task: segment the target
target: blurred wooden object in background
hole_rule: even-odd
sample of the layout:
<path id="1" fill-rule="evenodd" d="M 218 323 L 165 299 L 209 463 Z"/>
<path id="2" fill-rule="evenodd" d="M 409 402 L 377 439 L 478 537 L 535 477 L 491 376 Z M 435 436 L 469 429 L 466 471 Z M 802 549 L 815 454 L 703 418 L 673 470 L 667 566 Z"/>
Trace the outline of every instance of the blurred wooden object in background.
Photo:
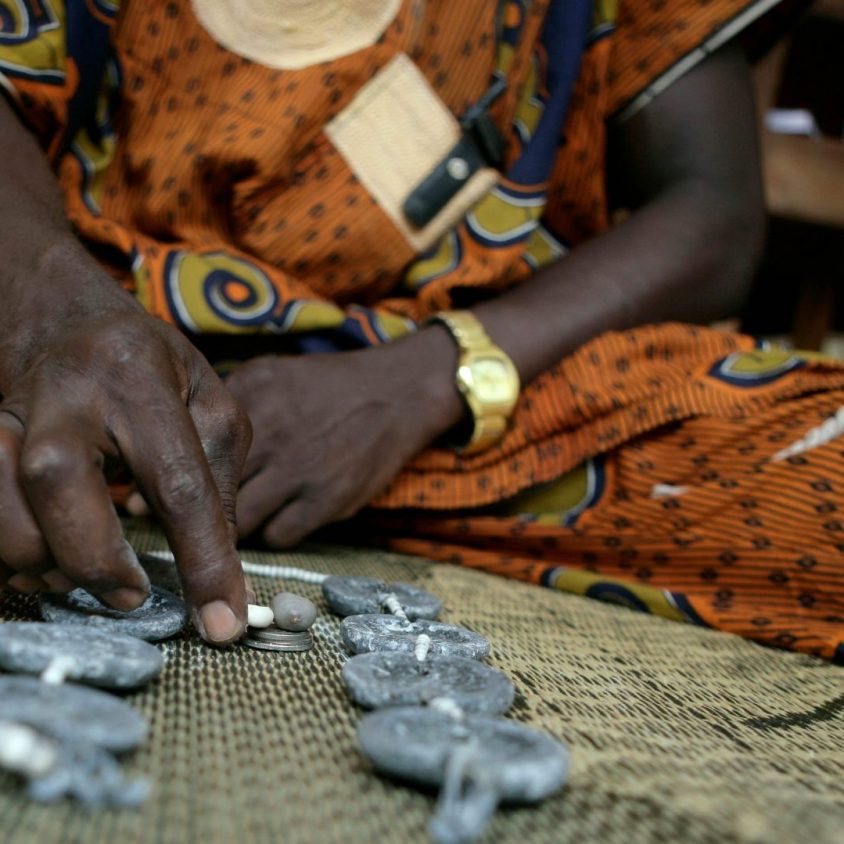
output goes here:
<path id="1" fill-rule="evenodd" d="M 837 127 L 837 137 L 820 135 L 808 136 L 777 134 L 766 128 L 765 117 L 769 110 L 782 104 L 784 80 L 788 79 L 788 106 L 804 105 L 808 108 L 824 94 L 824 112 L 834 111 L 840 103 L 844 112 L 844 75 L 827 65 L 830 53 L 829 38 L 835 38 L 834 54 L 844 56 L 844 0 L 819 0 L 810 8 L 801 30 L 799 26 L 793 38 L 781 43 L 756 67 L 755 77 L 766 202 L 776 239 L 772 236 L 757 286 L 767 287 L 772 277 L 787 271 L 791 276 L 791 284 L 799 285 L 790 332 L 796 347 L 818 349 L 833 325 L 844 269 L 844 113 Z M 745 322 L 754 333 L 764 329 L 760 315 L 752 313 L 753 309 L 765 307 L 765 292 L 755 291 Z M 812 42 L 823 32 L 824 49 L 813 53 Z M 795 244 L 782 243 L 781 238 L 796 240 Z M 823 91 L 818 90 L 819 78 L 827 88 Z"/>

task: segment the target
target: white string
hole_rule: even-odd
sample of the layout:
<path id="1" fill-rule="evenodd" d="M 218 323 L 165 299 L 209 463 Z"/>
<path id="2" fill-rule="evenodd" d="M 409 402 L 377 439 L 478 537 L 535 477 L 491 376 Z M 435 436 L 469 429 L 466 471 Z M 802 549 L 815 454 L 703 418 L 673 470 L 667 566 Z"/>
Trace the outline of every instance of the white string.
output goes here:
<path id="1" fill-rule="evenodd" d="M 408 622 L 409 620 L 405 611 L 394 593 L 388 593 L 381 598 L 381 605 L 402 621 Z"/>
<path id="2" fill-rule="evenodd" d="M 260 564 L 244 560 L 240 561 L 245 574 L 256 576 L 293 580 L 308 583 L 321 584 L 329 575 L 325 573 L 318 572 L 287 566 L 280 566 L 265 564 Z M 175 558 L 171 551 L 150 551 L 147 555 L 169 562 L 175 562 Z"/>

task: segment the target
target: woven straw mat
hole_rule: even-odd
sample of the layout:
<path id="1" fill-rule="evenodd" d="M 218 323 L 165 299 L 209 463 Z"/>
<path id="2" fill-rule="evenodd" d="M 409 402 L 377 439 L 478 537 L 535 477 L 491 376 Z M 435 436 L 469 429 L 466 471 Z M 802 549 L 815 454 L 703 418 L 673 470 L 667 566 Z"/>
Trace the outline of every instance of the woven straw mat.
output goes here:
<path id="1" fill-rule="evenodd" d="M 724 844 L 728 842 L 844 842 L 844 674 L 841 669 L 812 658 L 769 650 L 729 635 L 681 625 L 605 604 L 448 565 L 376 551 L 312 546 L 285 554 L 247 552 L 246 559 L 341 574 L 360 574 L 413 582 L 444 599 L 443 619 L 483 633 L 492 643 L 491 663 L 506 672 L 519 690 L 510 718 L 550 732 L 571 746 L 572 772 L 564 790 L 538 807 L 499 811 L 482 842 L 560 842 Z M 126 763 L 127 773 L 151 779 L 154 794 L 142 810 L 85 810 L 66 802 L 47 807 L 29 803 L 11 777 L 0 777 L 0 840 L 5 844 L 93 844 L 250 842 L 352 844 L 359 842 L 424 842 L 435 796 L 375 776 L 356 748 L 355 727 L 361 713 L 344 694 L 339 672 L 344 658 L 336 619 L 327 611 L 318 586 L 270 578 L 253 578 L 260 601 L 267 602 L 276 591 L 291 590 L 314 599 L 323 611 L 315 626 L 316 648 L 305 654 L 264 653 L 241 646 L 220 652 L 202 645 L 192 632 L 164 645 L 167 666 L 160 680 L 129 698 L 151 722 L 151 737 Z M 162 534 L 143 523 L 128 523 L 127 536 L 139 551 L 166 548 Z M 0 620 L 36 617 L 33 600 L 0 595 Z"/>

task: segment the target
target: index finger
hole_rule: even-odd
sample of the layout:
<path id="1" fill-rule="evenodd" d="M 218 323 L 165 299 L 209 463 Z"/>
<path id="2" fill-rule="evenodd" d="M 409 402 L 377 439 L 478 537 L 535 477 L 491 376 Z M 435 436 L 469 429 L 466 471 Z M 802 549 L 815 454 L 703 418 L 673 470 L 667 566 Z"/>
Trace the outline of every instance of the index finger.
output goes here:
<path id="1" fill-rule="evenodd" d="M 121 453 L 150 507 L 160 520 L 174 555 L 194 622 L 202 637 L 215 644 L 227 644 L 239 638 L 245 629 L 247 612 L 245 586 L 241 563 L 235 548 L 232 530 L 223 508 L 219 493 L 196 429 L 186 406 L 176 397 L 165 406 L 133 409 L 131 430 L 115 432 Z"/>

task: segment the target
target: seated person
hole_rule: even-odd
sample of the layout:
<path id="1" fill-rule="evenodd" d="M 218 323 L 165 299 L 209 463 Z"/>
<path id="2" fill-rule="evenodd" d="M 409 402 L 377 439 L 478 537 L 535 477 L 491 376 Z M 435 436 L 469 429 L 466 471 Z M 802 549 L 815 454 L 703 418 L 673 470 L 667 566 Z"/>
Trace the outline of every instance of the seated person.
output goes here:
<path id="1" fill-rule="evenodd" d="M 21 592 L 85 587 L 119 609 L 142 602 L 149 583 L 122 534 L 107 483 L 122 466 L 167 532 L 200 633 L 218 645 L 237 640 L 245 624 L 245 587 L 234 542 L 253 533 L 275 548 L 289 546 L 324 526 L 355 516 L 364 537 L 390 547 L 598 597 L 833 658 L 841 640 L 844 479 L 834 414 L 844 403 L 844 368 L 703 327 L 740 306 L 762 244 L 763 215 L 748 61 L 734 37 L 772 7 L 770 2 L 527 0 L 313 0 L 0 1 L 0 292 L 0 582 Z"/>

